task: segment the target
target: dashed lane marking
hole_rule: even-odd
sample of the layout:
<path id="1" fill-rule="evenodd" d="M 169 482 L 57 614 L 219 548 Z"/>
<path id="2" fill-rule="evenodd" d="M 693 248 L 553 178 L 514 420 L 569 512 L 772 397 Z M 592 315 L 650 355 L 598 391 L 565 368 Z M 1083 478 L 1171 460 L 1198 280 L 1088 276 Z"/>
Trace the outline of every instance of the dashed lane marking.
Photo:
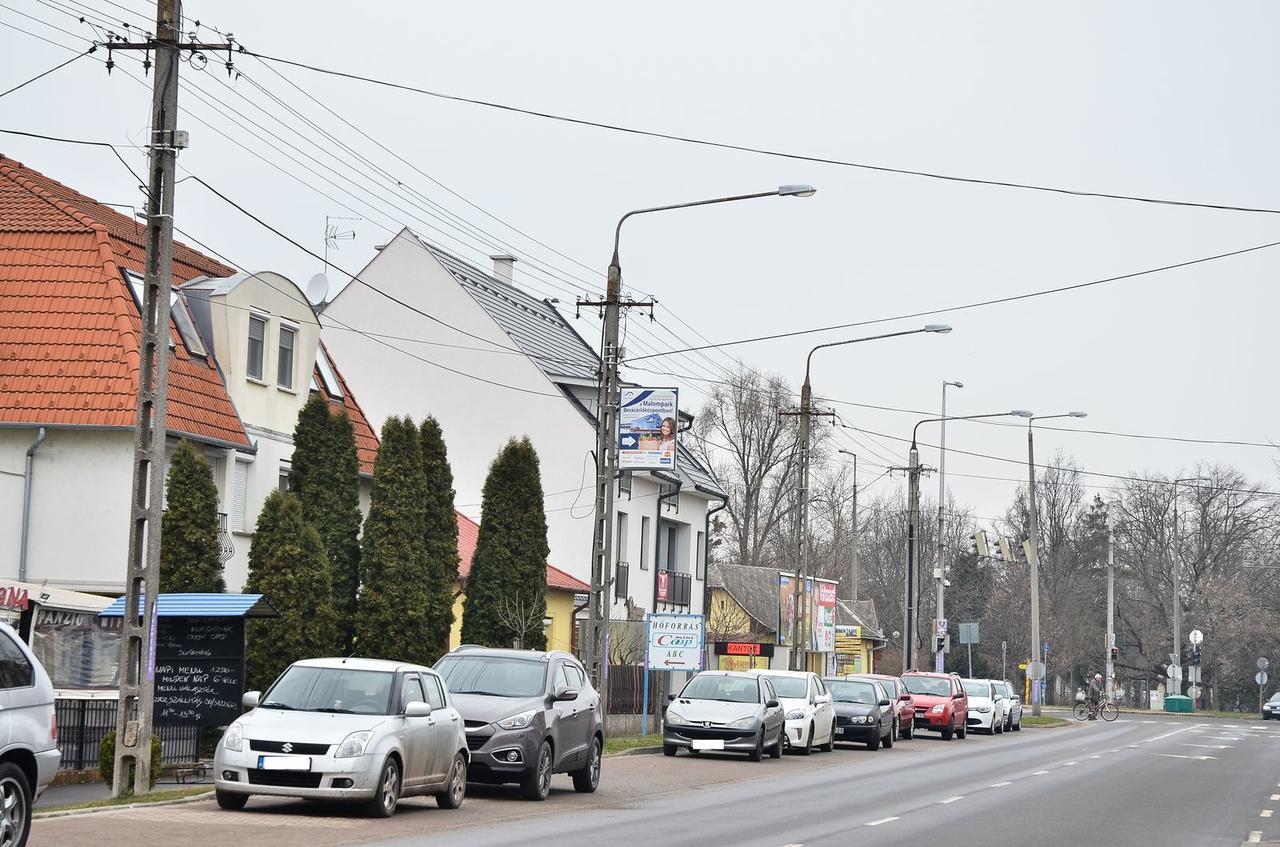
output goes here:
<path id="1" fill-rule="evenodd" d="M 1078 764 L 1080 762 L 1076 761 L 1068 761 L 1063 763 L 1063 766 L 1073 766 Z"/>
<path id="2" fill-rule="evenodd" d="M 1265 809 L 1260 812 L 1260 817 L 1269 818 L 1273 816 L 1273 810 L 1269 809 Z"/>
<path id="3" fill-rule="evenodd" d="M 878 826 L 901 819 L 897 816 L 890 816 L 866 823 L 865 826 Z"/>
<path id="4" fill-rule="evenodd" d="M 964 799 L 964 795 L 957 795 L 940 801 L 940 804 L 950 804 L 960 800 Z"/>
<path id="5" fill-rule="evenodd" d="M 1007 786 L 1011 784 L 1010 780 L 997 783 L 993 784 L 989 787 L 994 788 L 998 788 Z"/>
<path id="6" fill-rule="evenodd" d="M 1205 744 L 1181 743 L 1180 746 L 1184 746 L 1208 749 L 1233 749 L 1233 745 L 1219 745 Z"/>
<path id="7" fill-rule="evenodd" d="M 1040 771 L 1034 772 L 1033 775 L 1045 775 L 1049 773 L 1049 771 L 1047 770 L 1042 770 Z"/>
<path id="8" fill-rule="evenodd" d="M 1188 755 L 1165 753 L 1158 753 L 1157 755 L 1164 757 L 1203 761 L 1216 759 L 1217 757 L 1205 755 Z"/>
<path id="9" fill-rule="evenodd" d="M 1097 759 L 1101 757 L 1101 754 L 1095 754 L 1088 757 L 1091 759 Z"/>
<path id="10" fill-rule="evenodd" d="M 1280 794 L 1273 794 L 1270 799 L 1274 801 L 1280 801 Z"/>
<path id="11" fill-rule="evenodd" d="M 1247 843 L 1258 843 L 1261 841 L 1262 833 L 1261 831 L 1251 831 L 1248 836 Z"/>

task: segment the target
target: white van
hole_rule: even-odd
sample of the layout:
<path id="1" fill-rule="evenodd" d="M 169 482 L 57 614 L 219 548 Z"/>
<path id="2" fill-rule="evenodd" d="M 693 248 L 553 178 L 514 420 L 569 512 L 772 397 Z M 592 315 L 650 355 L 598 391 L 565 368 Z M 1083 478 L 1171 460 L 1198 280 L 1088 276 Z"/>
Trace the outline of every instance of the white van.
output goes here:
<path id="1" fill-rule="evenodd" d="M 56 746 L 57 733 L 52 682 L 48 675 L 28 647 L 10 626 L 0 623 L 0 832 L 12 833 L 9 843 L 17 847 L 25 845 L 29 834 L 33 803 L 53 780 L 59 764 L 60 754 Z"/>

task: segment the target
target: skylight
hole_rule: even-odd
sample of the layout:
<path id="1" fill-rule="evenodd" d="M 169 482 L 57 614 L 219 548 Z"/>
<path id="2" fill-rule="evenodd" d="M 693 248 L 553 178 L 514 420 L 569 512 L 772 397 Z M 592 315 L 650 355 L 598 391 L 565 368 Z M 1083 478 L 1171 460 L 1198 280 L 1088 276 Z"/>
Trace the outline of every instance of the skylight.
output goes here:
<path id="1" fill-rule="evenodd" d="M 171 319 L 177 328 L 187 350 L 191 355 L 207 356 L 207 352 L 184 300 L 178 292 L 170 290 L 170 309 Z M 134 296 L 140 315 L 144 294 L 144 278 L 131 270 L 125 269 L 124 275 Z"/>

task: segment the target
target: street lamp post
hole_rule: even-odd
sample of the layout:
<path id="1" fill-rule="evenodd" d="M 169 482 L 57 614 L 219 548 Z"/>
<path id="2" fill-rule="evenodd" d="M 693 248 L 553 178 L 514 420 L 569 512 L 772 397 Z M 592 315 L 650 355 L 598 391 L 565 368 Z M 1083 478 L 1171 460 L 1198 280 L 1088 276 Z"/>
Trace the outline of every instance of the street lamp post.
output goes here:
<path id="1" fill-rule="evenodd" d="M 811 444 L 812 392 L 810 374 L 813 355 L 820 349 L 923 333 L 947 334 L 952 330 L 951 326 L 943 324 L 930 324 L 920 328 L 820 344 L 812 348 L 807 355 L 800 400 L 798 441 L 800 454 L 800 468 L 797 503 L 800 515 L 797 521 L 800 570 L 794 590 L 794 602 L 796 613 L 793 628 L 793 648 L 791 654 L 791 670 L 807 669 L 808 644 L 801 645 L 802 624 L 810 612 L 808 587 L 810 576 L 809 523 Z"/>
<path id="2" fill-rule="evenodd" d="M 620 231 L 627 219 L 635 215 L 775 196 L 811 197 L 817 190 L 810 185 L 784 185 L 774 190 L 633 210 L 623 215 L 617 223 L 612 256 L 608 270 L 605 300 L 578 304 L 602 307 L 604 313 L 601 354 L 601 376 L 598 394 L 596 458 L 596 485 L 589 612 L 589 672 L 600 694 L 602 711 L 607 712 L 607 697 L 605 644 L 611 601 L 608 595 L 612 570 L 609 558 L 613 534 L 614 480 L 617 470 L 619 383 L 619 332 L 622 277 L 619 254 Z"/>
<path id="3" fill-rule="evenodd" d="M 1041 675 L 1032 674 L 1032 710 L 1034 716 L 1040 716 L 1042 704 L 1043 664 L 1035 665 L 1041 655 L 1038 550 L 1038 520 L 1036 500 L 1033 424 L 1035 420 L 1044 420 L 1069 417 L 1074 418 L 1085 418 L 1087 413 L 1078 411 L 1048 416 L 1029 416 L 1027 437 L 1028 453 L 1028 474 L 1029 484 L 1028 507 L 1029 548 L 1028 553 L 1031 612 L 1031 653 L 1033 664 L 1027 670 L 1037 667 Z"/>
<path id="4" fill-rule="evenodd" d="M 937 556 L 935 569 L 936 601 L 936 617 L 940 620 L 945 619 L 945 545 L 944 538 L 945 518 L 944 514 L 945 500 L 945 488 L 946 422 L 947 418 L 946 401 L 948 387 L 964 388 L 964 383 L 959 381 L 943 381 L 942 386 L 942 399 L 939 448 L 940 452 L 939 463 L 939 490 L 937 522 Z M 940 646 L 935 656 L 935 672 L 941 673 L 944 668 L 945 651 Z"/>
<path id="5" fill-rule="evenodd" d="M 1179 538 L 1178 486 L 1182 483 L 1207 481 L 1202 477 L 1186 477 L 1174 479 L 1172 498 L 1173 520 L 1170 561 L 1171 577 L 1173 592 L 1173 607 L 1172 611 L 1173 641 L 1172 655 L 1176 656 L 1178 668 L 1182 667 L 1181 656 L 1182 652 L 1181 637 L 1181 560 Z M 1177 693 L 1181 694 L 1181 681 L 1184 677 L 1180 675 L 1177 682 Z"/>
<path id="6" fill-rule="evenodd" d="M 919 482 L 920 468 L 917 442 L 918 430 L 922 424 L 952 420 L 974 420 L 1012 416 L 1029 418 L 1033 414 L 1026 410 L 1018 409 L 1004 412 L 962 416 L 929 418 L 919 421 L 913 429 L 909 455 L 908 475 L 909 513 L 907 556 L 906 590 L 904 606 L 903 655 L 903 672 L 911 670 L 914 660 L 916 616 L 915 612 L 916 594 L 915 572 L 917 557 L 917 542 L 919 519 Z"/>
<path id="7" fill-rule="evenodd" d="M 860 570 L 858 542 L 858 491 L 857 468 L 857 455 L 851 451 L 839 448 L 838 453 L 852 457 L 853 461 L 853 480 L 852 499 L 851 532 L 850 585 L 849 594 L 851 601 L 856 602 L 859 598 Z"/>

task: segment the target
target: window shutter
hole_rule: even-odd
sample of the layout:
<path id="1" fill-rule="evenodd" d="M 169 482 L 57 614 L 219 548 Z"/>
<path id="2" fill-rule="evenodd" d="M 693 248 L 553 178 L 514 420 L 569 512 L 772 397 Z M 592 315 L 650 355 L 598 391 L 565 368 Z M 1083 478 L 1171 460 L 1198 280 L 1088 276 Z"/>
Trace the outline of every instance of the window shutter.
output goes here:
<path id="1" fill-rule="evenodd" d="M 232 484 L 231 509 L 232 513 L 232 530 L 239 532 L 247 532 L 246 521 L 248 486 L 250 463 L 238 460 L 235 463 Z"/>

